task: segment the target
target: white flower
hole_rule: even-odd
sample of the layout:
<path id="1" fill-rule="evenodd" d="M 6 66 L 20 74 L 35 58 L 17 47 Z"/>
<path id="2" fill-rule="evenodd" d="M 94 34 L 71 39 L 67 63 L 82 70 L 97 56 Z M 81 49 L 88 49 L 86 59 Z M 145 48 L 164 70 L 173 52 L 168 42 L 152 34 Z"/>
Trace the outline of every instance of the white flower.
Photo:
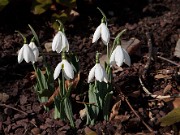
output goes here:
<path id="1" fill-rule="evenodd" d="M 119 67 L 122 66 L 123 62 L 129 66 L 131 65 L 131 62 L 130 57 L 126 50 L 124 49 L 119 45 L 116 46 L 118 47 L 116 47 L 111 55 L 110 60 L 110 64 L 113 65 L 117 64 Z"/>
<path id="2" fill-rule="evenodd" d="M 90 70 L 88 78 L 88 83 L 92 82 L 94 77 L 96 77 L 94 78 L 100 82 L 104 81 L 105 82 L 107 83 L 108 82 L 107 75 L 104 69 L 101 65 L 100 63 L 96 63 L 94 67 Z"/>
<path id="3" fill-rule="evenodd" d="M 69 44 L 67 39 L 64 33 L 60 31 L 58 31 L 58 32 L 53 39 L 52 46 L 52 50 L 57 52 L 58 53 L 62 52 L 60 51 L 64 51 L 68 52 L 69 50 Z"/>
<path id="4" fill-rule="evenodd" d="M 29 44 L 24 44 L 22 48 L 19 50 L 18 55 L 18 63 L 20 63 L 24 60 L 23 59 L 28 63 L 31 61 L 33 64 L 35 62 L 35 58 L 34 54 L 32 50 L 28 45 Z"/>
<path id="5" fill-rule="evenodd" d="M 68 80 L 75 78 L 74 77 L 74 73 L 72 65 L 65 59 L 63 59 L 57 66 L 55 69 L 54 74 L 54 79 L 58 78 L 59 75 L 61 71 L 62 70 L 64 77 Z"/>
<path id="6" fill-rule="evenodd" d="M 35 58 L 35 61 L 37 61 L 39 56 L 39 51 L 37 47 L 34 42 L 30 42 L 29 46 L 32 50 L 34 54 Z"/>
<path id="7" fill-rule="evenodd" d="M 108 45 L 110 38 L 110 34 L 109 30 L 105 24 L 106 23 L 101 23 L 96 29 L 94 33 L 92 43 L 96 42 L 101 36 L 101 38 L 102 42 L 106 45 Z"/>

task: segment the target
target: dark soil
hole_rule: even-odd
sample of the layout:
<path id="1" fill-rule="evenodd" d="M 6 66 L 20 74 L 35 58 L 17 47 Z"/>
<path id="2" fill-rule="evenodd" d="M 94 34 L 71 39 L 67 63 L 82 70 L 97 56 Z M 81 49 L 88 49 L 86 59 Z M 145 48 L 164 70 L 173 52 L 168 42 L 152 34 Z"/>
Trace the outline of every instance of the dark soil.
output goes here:
<path id="1" fill-rule="evenodd" d="M 23 42 L 21 38 L 14 30 L 19 30 L 30 40 L 32 35 L 27 24 L 31 24 L 37 32 L 42 46 L 46 43 L 51 41 L 55 33 L 51 26 L 51 20 L 49 20 L 49 14 L 45 14 L 40 16 L 36 16 L 29 12 L 30 7 L 28 2 L 18 3 L 12 3 L 0 13 L 0 95 L 0 134 L 4 135 L 22 134 L 33 135 L 42 134 L 40 135 L 83 134 L 90 135 L 93 130 L 98 134 L 115 135 L 124 134 L 128 135 L 133 134 L 157 134 L 174 135 L 179 133 L 180 123 L 165 127 L 160 126 L 160 119 L 173 109 L 172 102 L 166 102 L 163 100 L 157 100 L 145 94 L 139 81 L 139 76 L 143 74 L 143 81 L 147 89 L 152 93 L 157 95 L 176 94 L 180 93 L 180 82 L 178 74 L 179 70 L 178 66 L 157 57 L 162 56 L 179 64 L 179 58 L 175 57 L 173 53 L 180 34 L 180 0 L 142 0 L 138 1 L 132 0 L 96 1 L 90 2 L 77 0 L 77 11 L 81 14 L 74 21 L 65 23 L 66 32 L 70 45 L 70 50 L 77 53 L 80 61 L 82 85 L 75 91 L 72 92 L 72 98 L 82 101 L 84 97 L 80 97 L 78 93 L 85 96 L 88 89 L 87 78 L 89 71 L 93 66 L 95 62 L 95 54 L 96 50 L 102 52 L 106 49 L 100 41 L 99 44 L 92 44 L 92 35 L 100 22 L 101 15 L 95 7 L 100 6 L 107 15 L 111 36 L 111 44 L 116 35 L 122 30 L 126 28 L 127 32 L 121 38 L 126 41 L 133 37 L 139 40 L 140 42 L 130 54 L 132 62 L 132 66 L 128 67 L 123 65 L 123 72 L 115 69 L 113 74 L 114 78 L 114 95 L 112 105 L 117 101 L 121 99 L 122 103 L 119 110 L 119 118 L 109 122 L 103 121 L 99 121 L 93 126 L 89 125 L 85 125 L 85 121 L 81 120 L 79 113 L 83 106 L 73 101 L 73 109 L 76 128 L 71 128 L 68 122 L 59 120 L 54 120 L 52 116 L 53 109 L 48 112 L 41 106 L 34 91 L 33 84 L 29 79 L 29 73 L 33 71 L 32 65 L 24 62 L 18 65 L 17 58 L 17 52 L 21 47 Z M 152 46 L 152 58 L 151 63 L 148 67 L 146 73 L 145 65 L 147 64 L 150 53 L 149 52 L 147 33 L 151 34 Z M 53 69 L 60 60 L 57 56 L 47 55 L 47 60 L 53 61 Z M 171 88 L 164 92 L 169 85 Z M 135 110 L 139 117 L 132 111 Z M 161 77 L 157 76 L 161 73 Z M 131 109 L 127 103 L 131 105 Z"/>

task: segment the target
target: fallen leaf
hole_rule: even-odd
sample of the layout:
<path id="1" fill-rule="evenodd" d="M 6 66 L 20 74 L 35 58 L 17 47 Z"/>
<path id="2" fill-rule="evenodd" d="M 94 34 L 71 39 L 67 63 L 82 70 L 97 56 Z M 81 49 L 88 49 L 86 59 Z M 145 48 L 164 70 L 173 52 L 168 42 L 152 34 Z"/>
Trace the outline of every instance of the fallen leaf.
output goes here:
<path id="1" fill-rule="evenodd" d="M 114 120 L 117 120 L 122 122 L 127 121 L 130 117 L 130 115 L 116 115 L 114 118 Z"/>
<path id="2" fill-rule="evenodd" d="M 5 93 L 0 93 L 0 102 L 5 102 L 9 99 L 9 95 Z"/>
<path id="3" fill-rule="evenodd" d="M 89 128 L 90 127 L 85 127 L 84 132 L 85 130 L 85 135 L 97 135 L 97 133 Z"/>
<path id="4" fill-rule="evenodd" d="M 160 119 L 161 125 L 162 126 L 169 126 L 174 124 L 178 122 L 180 122 L 180 108 L 179 107 L 172 110 L 172 111 L 167 114 L 167 115 Z"/>
<path id="5" fill-rule="evenodd" d="M 156 74 L 154 78 L 157 79 L 162 79 L 166 78 L 166 79 L 171 77 L 168 75 L 161 74 L 157 74 L 157 76 Z"/>
<path id="6" fill-rule="evenodd" d="M 164 95 L 172 89 L 172 85 L 170 84 L 169 84 L 164 88 L 163 93 Z"/>
<path id="7" fill-rule="evenodd" d="M 174 52 L 174 56 L 179 57 L 180 59 L 180 38 L 179 38 L 176 44 L 175 51 Z"/>
<path id="8" fill-rule="evenodd" d="M 120 100 L 114 104 L 112 108 L 110 116 L 109 121 L 113 120 L 115 117 L 116 116 L 119 114 L 119 109 L 121 105 L 121 100 Z"/>
<path id="9" fill-rule="evenodd" d="M 175 98 L 172 102 L 174 108 L 180 108 L 180 98 Z"/>
<path id="10" fill-rule="evenodd" d="M 75 89 L 76 88 L 78 83 L 80 79 L 80 73 L 79 73 L 73 78 L 75 79 L 70 80 L 66 80 L 65 83 L 66 91 L 71 84 L 72 86 L 71 85 L 72 89 Z M 59 94 L 60 90 L 59 86 L 58 88 L 57 86 L 53 94 L 48 100 L 47 102 L 41 104 L 46 106 L 47 106 L 47 107 L 51 105 L 54 101 L 55 97 Z"/>
<path id="11" fill-rule="evenodd" d="M 29 73 L 26 75 L 26 78 L 30 79 L 30 81 L 33 81 L 36 77 L 37 79 L 37 75 L 35 71 L 33 71 Z M 42 72 L 43 76 L 46 72 L 45 69 L 40 71 Z"/>
<path id="12" fill-rule="evenodd" d="M 46 52 L 51 52 L 52 50 L 52 42 L 48 42 L 44 44 L 44 45 Z"/>
<path id="13" fill-rule="evenodd" d="M 86 113 L 86 108 L 83 109 L 79 111 L 80 117 L 83 121 L 84 120 L 87 114 Z"/>
<path id="14" fill-rule="evenodd" d="M 122 47 L 127 50 L 128 54 L 132 55 L 133 54 L 137 54 L 138 50 L 139 49 L 141 44 L 140 45 L 140 40 L 136 38 L 133 37 L 131 38 L 127 41 L 125 40 L 121 40 Z"/>

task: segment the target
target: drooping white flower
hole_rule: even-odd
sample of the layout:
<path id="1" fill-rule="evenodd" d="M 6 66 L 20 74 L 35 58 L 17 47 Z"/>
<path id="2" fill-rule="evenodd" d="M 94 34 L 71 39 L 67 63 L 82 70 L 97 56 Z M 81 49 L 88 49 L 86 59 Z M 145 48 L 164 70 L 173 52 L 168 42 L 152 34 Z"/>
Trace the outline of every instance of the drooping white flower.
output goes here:
<path id="1" fill-rule="evenodd" d="M 61 71 L 62 70 L 64 77 L 68 80 L 75 78 L 74 77 L 74 73 L 72 65 L 65 59 L 63 59 L 57 66 L 55 69 L 54 74 L 54 79 L 57 79 Z"/>
<path id="2" fill-rule="evenodd" d="M 88 83 L 92 82 L 94 77 L 95 77 L 96 80 L 100 82 L 102 82 L 103 81 L 107 83 L 108 81 L 107 75 L 104 68 L 102 67 L 100 63 L 96 63 L 94 67 L 90 70 L 88 78 Z"/>
<path id="3" fill-rule="evenodd" d="M 69 44 L 67 39 L 65 35 L 62 31 L 58 31 L 54 38 L 53 39 L 52 46 L 52 50 L 57 52 L 58 53 L 62 52 L 60 51 L 64 51 L 68 52 L 69 50 Z"/>
<path id="4" fill-rule="evenodd" d="M 106 25 L 105 23 L 101 23 L 96 29 L 94 33 L 92 43 L 97 42 L 97 40 L 101 37 L 102 42 L 106 45 L 108 45 L 110 38 L 110 34 L 109 30 Z"/>
<path id="5" fill-rule="evenodd" d="M 18 55 L 18 63 L 20 63 L 24 60 L 23 59 L 28 63 L 30 62 L 34 63 L 35 61 L 35 56 L 32 50 L 29 46 L 28 44 L 24 44 L 22 48 L 19 50 Z"/>
<path id="6" fill-rule="evenodd" d="M 112 53 L 110 57 L 110 65 L 115 65 L 116 63 L 119 67 L 122 66 L 123 62 L 129 66 L 131 65 L 131 62 L 130 57 L 126 50 L 124 49 L 119 45 L 117 45 L 117 46 Z"/>
<path id="7" fill-rule="evenodd" d="M 39 51 L 37 47 L 34 42 L 30 42 L 29 46 L 32 50 L 34 54 L 35 58 L 35 61 L 37 61 L 39 56 Z"/>

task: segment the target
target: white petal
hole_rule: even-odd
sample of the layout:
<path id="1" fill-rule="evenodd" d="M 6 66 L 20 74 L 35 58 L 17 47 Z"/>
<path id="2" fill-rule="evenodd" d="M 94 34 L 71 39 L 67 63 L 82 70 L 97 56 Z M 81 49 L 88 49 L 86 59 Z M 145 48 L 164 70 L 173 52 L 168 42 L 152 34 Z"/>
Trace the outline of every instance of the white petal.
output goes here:
<path id="1" fill-rule="evenodd" d="M 102 82 L 104 78 L 103 74 L 104 76 L 103 72 L 104 74 L 103 67 L 98 63 L 97 62 L 95 72 L 95 76 L 96 80 L 99 80 L 97 81 Z"/>
<path id="2" fill-rule="evenodd" d="M 62 60 L 62 62 L 64 65 L 64 69 L 63 69 L 65 74 L 65 78 L 66 76 L 69 77 L 65 79 L 70 79 L 68 78 L 73 79 L 74 77 L 74 72 L 71 64 L 66 60 Z"/>
<path id="3" fill-rule="evenodd" d="M 119 67 L 122 66 L 122 65 L 124 61 L 124 56 L 122 48 L 120 45 L 118 45 L 115 50 L 115 59 L 116 63 Z"/>
<path id="4" fill-rule="evenodd" d="M 35 56 L 35 61 L 37 61 L 39 56 L 39 51 L 37 47 L 34 42 L 30 42 L 29 46 L 32 50 Z"/>
<path id="5" fill-rule="evenodd" d="M 100 37 L 101 35 L 101 25 L 99 25 L 96 29 L 94 33 L 92 43 L 96 42 Z"/>
<path id="6" fill-rule="evenodd" d="M 58 32 L 53 39 L 52 45 L 52 49 L 53 51 L 60 50 L 61 50 L 61 45 L 62 47 L 61 42 L 61 33 L 63 32 L 59 31 Z M 59 53 L 59 52 L 58 51 L 58 53 Z"/>
<path id="7" fill-rule="evenodd" d="M 69 44 L 67 39 L 64 33 L 62 33 L 62 46 L 61 51 L 64 50 L 67 52 L 69 51 Z"/>
<path id="8" fill-rule="evenodd" d="M 31 62 L 35 62 L 35 57 L 33 52 L 31 48 L 26 44 L 24 44 L 23 56 L 25 61 L 28 63 L 31 61 Z"/>
<path id="9" fill-rule="evenodd" d="M 54 80 L 57 79 L 61 71 L 62 67 L 62 62 L 61 62 L 56 66 L 53 76 L 54 76 Z"/>
<path id="10" fill-rule="evenodd" d="M 123 49 L 124 59 L 124 63 L 128 65 L 129 67 L 131 64 L 131 60 L 129 55 L 125 49 Z"/>
<path id="11" fill-rule="evenodd" d="M 18 55 L 18 63 L 21 63 L 23 60 L 23 53 L 24 47 L 23 47 L 19 50 Z"/>
<path id="12" fill-rule="evenodd" d="M 106 71 L 103 69 L 103 78 L 104 76 L 103 81 L 106 83 L 108 83 L 108 79 Z"/>
<path id="13" fill-rule="evenodd" d="M 104 44 L 107 45 L 108 45 L 110 38 L 110 34 L 109 30 L 105 24 L 103 23 L 101 23 L 101 38 Z"/>
<path id="14" fill-rule="evenodd" d="M 95 75 L 95 71 L 96 65 L 90 70 L 88 77 L 88 83 L 92 82 L 93 79 Z"/>
<path id="15" fill-rule="evenodd" d="M 116 64 L 115 59 L 115 51 L 114 49 L 110 57 L 110 65 L 112 66 Z"/>

